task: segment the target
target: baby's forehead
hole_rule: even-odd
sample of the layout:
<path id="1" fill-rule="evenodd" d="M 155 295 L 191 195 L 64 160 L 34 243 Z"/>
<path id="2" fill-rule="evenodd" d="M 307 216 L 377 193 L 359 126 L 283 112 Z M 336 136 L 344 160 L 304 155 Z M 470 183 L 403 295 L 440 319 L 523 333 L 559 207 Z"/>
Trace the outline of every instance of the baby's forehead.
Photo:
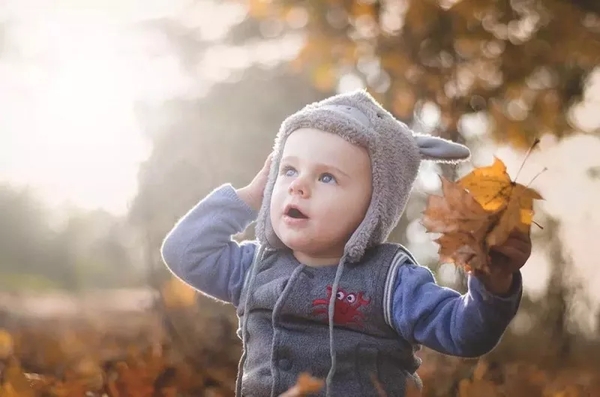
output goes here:
<path id="1" fill-rule="evenodd" d="M 350 148 L 351 147 L 366 150 L 366 147 L 339 134 L 316 128 L 301 128 L 289 134 L 284 145 L 284 149 L 292 147 L 294 148 L 301 147 L 308 145 L 312 145 L 320 147 L 325 146 L 346 147 Z"/>
<path id="2" fill-rule="evenodd" d="M 357 172 L 361 173 L 366 172 L 370 174 L 371 170 L 371 163 L 370 156 L 367 149 L 362 146 L 355 144 L 336 134 L 314 129 L 301 129 L 292 133 L 287 140 L 282 155 L 282 161 L 314 166 L 319 166 L 323 165 L 335 167 L 345 172 Z"/>

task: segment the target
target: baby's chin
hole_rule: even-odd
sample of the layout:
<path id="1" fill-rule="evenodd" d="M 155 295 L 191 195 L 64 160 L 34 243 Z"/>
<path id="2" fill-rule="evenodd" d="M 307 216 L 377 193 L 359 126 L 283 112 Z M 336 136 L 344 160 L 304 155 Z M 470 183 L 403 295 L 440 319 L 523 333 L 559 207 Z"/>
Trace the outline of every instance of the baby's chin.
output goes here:
<path id="1" fill-rule="evenodd" d="M 306 233 L 300 233 L 295 231 L 285 230 L 281 230 L 275 229 L 275 233 L 281 242 L 288 248 L 293 251 L 297 251 L 309 253 L 314 251 L 316 247 L 314 243 L 316 237 Z"/>
<path id="2" fill-rule="evenodd" d="M 323 244 L 323 239 L 316 236 L 289 235 L 286 233 L 276 233 L 276 234 L 282 243 L 295 254 L 299 253 L 313 257 L 328 257 L 335 256 L 335 254 L 329 251 L 332 244 Z"/>
<path id="3" fill-rule="evenodd" d="M 293 236 L 288 236 L 286 232 L 282 234 L 278 234 L 280 241 L 288 248 L 293 251 L 308 252 L 312 251 L 311 248 L 313 248 L 315 244 L 311 244 L 310 239 L 305 237 Z"/>

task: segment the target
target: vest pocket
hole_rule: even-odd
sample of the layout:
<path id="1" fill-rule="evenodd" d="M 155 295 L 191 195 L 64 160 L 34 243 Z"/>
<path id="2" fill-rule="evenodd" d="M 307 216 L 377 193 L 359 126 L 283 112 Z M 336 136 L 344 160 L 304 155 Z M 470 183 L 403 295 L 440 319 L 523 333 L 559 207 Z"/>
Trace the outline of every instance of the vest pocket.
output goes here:
<path id="1" fill-rule="evenodd" d="M 359 382 L 361 391 L 361 396 L 379 396 L 377 389 L 379 386 L 384 387 L 379 378 L 378 359 L 378 349 L 371 345 L 358 344 L 356 351 L 356 360 L 357 378 Z"/>

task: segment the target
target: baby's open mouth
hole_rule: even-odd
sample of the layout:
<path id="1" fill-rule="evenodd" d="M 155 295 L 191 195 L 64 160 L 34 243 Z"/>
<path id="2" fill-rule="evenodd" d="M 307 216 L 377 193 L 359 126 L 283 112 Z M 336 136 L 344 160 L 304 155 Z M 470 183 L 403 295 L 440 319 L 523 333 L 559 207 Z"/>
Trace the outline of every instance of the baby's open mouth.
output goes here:
<path id="1" fill-rule="evenodd" d="M 287 210 L 286 215 L 292 218 L 297 219 L 306 219 L 309 218 L 298 209 L 293 207 L 292 207 Z"/>

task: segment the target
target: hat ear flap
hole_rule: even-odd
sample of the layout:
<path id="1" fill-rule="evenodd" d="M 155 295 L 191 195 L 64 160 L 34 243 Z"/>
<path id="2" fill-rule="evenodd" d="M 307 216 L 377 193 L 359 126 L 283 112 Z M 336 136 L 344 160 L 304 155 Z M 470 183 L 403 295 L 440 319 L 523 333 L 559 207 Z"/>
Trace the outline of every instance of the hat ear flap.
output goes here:
<path id="1" fill-rule="evenodd" d="M 415 134 L 414 137 L 417 143 L 422 160 L 430 160 L 438 162 L 448 162 L 452 163 L 464 161 L 470 159 L 470 151 L 466 146 L 447 140 L 437 137 Z"/>

